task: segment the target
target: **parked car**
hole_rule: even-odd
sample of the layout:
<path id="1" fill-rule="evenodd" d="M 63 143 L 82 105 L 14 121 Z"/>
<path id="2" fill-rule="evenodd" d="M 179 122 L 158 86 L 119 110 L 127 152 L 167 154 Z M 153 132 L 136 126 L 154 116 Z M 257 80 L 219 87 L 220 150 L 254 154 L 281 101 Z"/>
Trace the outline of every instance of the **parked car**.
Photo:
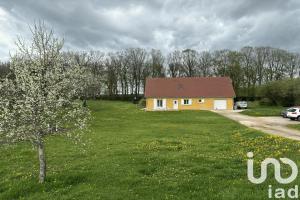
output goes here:
<path id="1" fill-rule="evenodd" d="M 287 115 L 288 112 L 292 109 L 294 108 L 289 108 L 284 110 L 283 110 L 280 115 L 284 118 L 288 118 Z"/>
<path id="2" fill-rule="evenodd" d="M 238 109 L 245 109 L 249 106 L 248 105 L 247 101 L 237 101 L 235 104 L 235 108 Z"/>
<path id="3" fill-rule="evenodd" d="M 296 107 L 292 108 L 287 112 L 287 117 L 291 119 L 292 120 L 296 120 L 300 121 L 300 108 Z"/>

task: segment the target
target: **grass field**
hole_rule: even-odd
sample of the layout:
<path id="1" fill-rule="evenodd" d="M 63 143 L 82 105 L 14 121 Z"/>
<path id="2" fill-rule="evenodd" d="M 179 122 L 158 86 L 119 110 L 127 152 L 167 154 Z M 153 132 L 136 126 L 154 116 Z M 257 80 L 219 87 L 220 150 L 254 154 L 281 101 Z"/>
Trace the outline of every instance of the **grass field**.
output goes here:
<path id="1" fill-rule="evenodd" d="M 255 161 L 260 161 L 268 157 L 287 157 L 295 161 L 300 167 L 300 142 L 270 136 L 247 128 L 235 122 L 208 111 L 156 112 L 145 112 L 140 110 L 133 104 L 121 102 L 98 101 L 100 102 L 89 102 L 93 115 L 91 130 L 84 135 L 85 146 L 79 146 L 61 136 L 49 137 L 46 142 L 47 163 L 48 171 L 46 183 L 40 186 L 37 180 L 38 170 L 37 153 L 32 148 L 30 144 L 24 143 L 8 147 L 0 147 L 1 158 L 0 163 L 0 199 L 81 199 L 85 200 L 94 199 L 141 199 L 145 200 L 156 199 L 199 199 L 203 200 L 234 199 L 244 200 L 267 199 L 267 193 L 268 185 L 271 184 L 275 187 L 287 188 L 299 183 L 299 179 L 288 185 L 278 185 L 271 175 L 264 184 L 254 185 L 247 180 L 246 155 L 247 151 L 254 151 Z M 256 172 L 260 172 L 260 168 L 256 162 Z"/>
<path id="2" fill-rule="evenodd" d="M 285 109 L 284 107 L 278 106 L 262 106 L 257 103 L 259 102 L 248 102 L 248 109 L 241 112 L 243 114 L 251 116 L 280 116 L 281 111 Z"/>
<path id="3" fill-rule="evenodd" d="M 289 127 L 295 129 L 300 130 L 300 122 L 299 124 L 295 124 L 289 125 Z"/>

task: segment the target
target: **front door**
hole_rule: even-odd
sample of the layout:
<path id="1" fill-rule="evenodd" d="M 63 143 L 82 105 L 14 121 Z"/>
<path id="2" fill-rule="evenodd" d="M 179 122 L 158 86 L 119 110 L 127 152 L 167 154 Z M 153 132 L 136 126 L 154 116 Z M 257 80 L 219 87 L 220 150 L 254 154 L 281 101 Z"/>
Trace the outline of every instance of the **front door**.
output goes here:
<path id="1" fill-rule="evenodd" d="M 173 100 L 173 109 L 178 109 L 178 100 Z"/>

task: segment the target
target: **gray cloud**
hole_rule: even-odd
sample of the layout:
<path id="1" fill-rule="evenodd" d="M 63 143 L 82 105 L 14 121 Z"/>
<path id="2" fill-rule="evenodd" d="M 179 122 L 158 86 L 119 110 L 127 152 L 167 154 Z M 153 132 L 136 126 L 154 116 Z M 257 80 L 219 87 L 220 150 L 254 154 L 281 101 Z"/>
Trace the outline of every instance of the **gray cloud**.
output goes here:
<path id="1" fill-rule="evenodd" d="M 29 38 L 28 24 L 32 24 L 36 20 L 44 20 L 60 36 L 65 38 L 66 44 L 66 49 L 87 50 L 91 49 L 108 50 L 117 50 L 132 47 L 155 48 L 168 52 L 174 49 L 193 48 L 198 50 L 231 49 L 238 49 L 246 45 L 259 46 L 273 46 L 300 52 L 297 42 L 300 38 L 300 2 L 296 0 L 242 0 L 238 1 L 232 0 L 221 1 L 217 0 L 168 0 L 164 1 L 156 0 L 149 1 L 135 0 L 53 0 L 49 1 L 43 0 L 36 1 L 32 0 L 0 0 L 0 59 L 7 57 L 9 52 L 14 46 L 13 42 L 17 34 Z"/>

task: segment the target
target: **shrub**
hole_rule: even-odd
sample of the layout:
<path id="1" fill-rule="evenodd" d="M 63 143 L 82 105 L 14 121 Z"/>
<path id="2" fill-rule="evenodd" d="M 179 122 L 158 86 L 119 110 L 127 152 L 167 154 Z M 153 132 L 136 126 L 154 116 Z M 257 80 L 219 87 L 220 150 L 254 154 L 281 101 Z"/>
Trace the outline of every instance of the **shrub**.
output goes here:
<path id="1" fill-rule="evenodd" d="M 272 101 L 268 98 L 262 98 L 259 102 L 260 105 L 265 106 L 271 106 L 272 105 Z"/>
<path id="2" fill-rule="evenodd" d="M 138 105 L 139 107 L 144 108 L 146 107 L 146 100 L 147 99 L 143 98 L 139 100 Z"/>
<path id="3" fill-rule="evenodd" d="M 271 105 L 292 106 L 300 103 L 300 78 L 296 78 L 298 79 L 294 79 L 275 81 L 267 84 L 262 88 L 261 95 L 266 99 L 261 103 L 270 103 Z"/>

